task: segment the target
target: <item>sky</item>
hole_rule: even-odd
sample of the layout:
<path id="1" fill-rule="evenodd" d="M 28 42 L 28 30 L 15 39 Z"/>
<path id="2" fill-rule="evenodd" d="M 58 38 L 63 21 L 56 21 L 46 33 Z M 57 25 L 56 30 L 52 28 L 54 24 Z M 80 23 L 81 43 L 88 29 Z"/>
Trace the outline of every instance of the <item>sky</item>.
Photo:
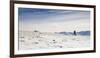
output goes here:
<path id="1" fill-rule="evenodd" d="M 59 32 L 66 31 L 70 32 L 75 30 L 79 31 L 83 31 L 90 30 L 90 11 L 76 10 L 68 10 L 54 9 L 46 9 L 32 8 L 18 8 L 18 14 L 19 26 L 19 30 L 24 31 L 32 31 L 37 30 L 43 32 Z"/>

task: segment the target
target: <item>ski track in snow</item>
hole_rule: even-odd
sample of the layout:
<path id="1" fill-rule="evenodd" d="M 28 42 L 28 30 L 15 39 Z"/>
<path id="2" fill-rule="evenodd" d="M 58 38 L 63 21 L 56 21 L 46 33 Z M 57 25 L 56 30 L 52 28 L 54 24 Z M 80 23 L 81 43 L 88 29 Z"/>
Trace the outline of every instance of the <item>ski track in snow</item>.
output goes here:
<path id="1" fill-rule="evenodd" d="M 47 49 L 62 48 L 79 48 L 86 47 L 90 47 L 90 36 L 79 36 L 69 35 L 65 35 L 52 33 L 43 32 L 45 33 L 37 32 L 32 32 L 24 31 L 20 31 L 19 34 L 19 50 L 27 50 L 34 49 L 32 50 L 39 49 Z"/>

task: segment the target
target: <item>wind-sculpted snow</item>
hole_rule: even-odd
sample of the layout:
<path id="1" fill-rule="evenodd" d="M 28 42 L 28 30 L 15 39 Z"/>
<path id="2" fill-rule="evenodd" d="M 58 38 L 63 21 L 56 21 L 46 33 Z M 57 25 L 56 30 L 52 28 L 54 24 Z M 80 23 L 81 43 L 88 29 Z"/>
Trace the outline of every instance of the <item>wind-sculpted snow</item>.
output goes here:
<path id="1" fill-rule="evenodd" d="M 90 47 L 90 36 L 86 36 L 78 35 L 77 36 L 71 35 L 66 35 L 58 33 L 43 32 L 40 32 L 36 31 L 38 32 L 26 31 L 19 31 L 19 50 L 27 50 L 34 49 L 32 50 L 39 49 L 47 49 L 62 48 L 79 48 L 86 47 Z"/>

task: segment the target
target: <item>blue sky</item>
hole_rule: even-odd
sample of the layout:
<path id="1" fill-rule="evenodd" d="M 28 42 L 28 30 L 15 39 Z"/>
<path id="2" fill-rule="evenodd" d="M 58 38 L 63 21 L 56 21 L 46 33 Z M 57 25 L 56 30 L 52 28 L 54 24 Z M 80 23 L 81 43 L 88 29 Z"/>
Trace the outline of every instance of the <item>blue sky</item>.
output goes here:
<path id="1" fill-rule="evenodd" d="M 74 24 L 78 25 L 79 22 L 79 24 L 82 23 L 83 23 L 83 27 L 85 26 L 86 28 L 80 28 L 83 29 L 89 29 L 90 15 L 90 11 L 75 10 L 62 10 L 58 9 L 60 10 L 56 9 L 41 9 L 37 8 L 39 9 L 33 8 L 19 8 L 18 11 L 18 16 L 19 14 L 18 18 L 21 25 L 21 29 L 25 29 L 26 27 L 27 31 L 29 29 L 30 30 L 31 29 L 35 29 L 35 28 L 39 29 L 39 27 L 33 27 L 38 25 L 39 26 L 45 26 L 44 28 L 50 28 L 49 27 L 51 28 L 49 29 L 54 28 L 54 24 L 55 26 L 56 24 L 56 28 L 61 28 L 61 29 L 64 27 L 58 27 L 61 25 L 61 26 L 65 25 L 69 25 L 70 27 L 74 27 L 73 23 Z M 73 26 L 70 26 L 71 23 Z M 67 27 L 66 27 L 67 29 L 69 28 Z M 59 26 L 57 27 L 58 24 Z M 80 25 L 79 28 L 81 27 Z M 69 30 L 71 31 L 70 28 Z M 87 23 L 87 27 L 86 25 Z M 48 26 L 50 26 L 48 27 L 47 26 Z"/>
<path id="2" fill-rule="evenodd" d="M 40 9 L 26 8 L 19 8 L 19 20 L 23 22 L 28 22 L 26 21 L 36 23 L 40 23 L 44 22 L 42 23 L 46 22 L 44 23 L 48 22 L 46 23 L 51 22 L 58 22 L 61 21 L 59 22 L 63 21 L 76 20 L 78 20 L 80 18 L 89 18 L 89 16 L 90 12 L 88 11 L 81 11 L 75 10 L 77 11 L 73 10 L 62 10 L 48 9 Z M 54 19 L 55 18 L 57 19 Z"/>

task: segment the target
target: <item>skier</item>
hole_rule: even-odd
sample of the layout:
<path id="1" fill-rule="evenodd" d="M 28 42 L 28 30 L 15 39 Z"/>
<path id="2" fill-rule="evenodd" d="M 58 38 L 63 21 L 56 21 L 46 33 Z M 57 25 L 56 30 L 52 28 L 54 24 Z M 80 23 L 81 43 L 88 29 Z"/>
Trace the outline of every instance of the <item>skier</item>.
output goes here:
<path id="1" fill-rule="evenodd" d="M 75 30 L 74 31 L 73 33 L 76 37 L 77 34 Z"/>

